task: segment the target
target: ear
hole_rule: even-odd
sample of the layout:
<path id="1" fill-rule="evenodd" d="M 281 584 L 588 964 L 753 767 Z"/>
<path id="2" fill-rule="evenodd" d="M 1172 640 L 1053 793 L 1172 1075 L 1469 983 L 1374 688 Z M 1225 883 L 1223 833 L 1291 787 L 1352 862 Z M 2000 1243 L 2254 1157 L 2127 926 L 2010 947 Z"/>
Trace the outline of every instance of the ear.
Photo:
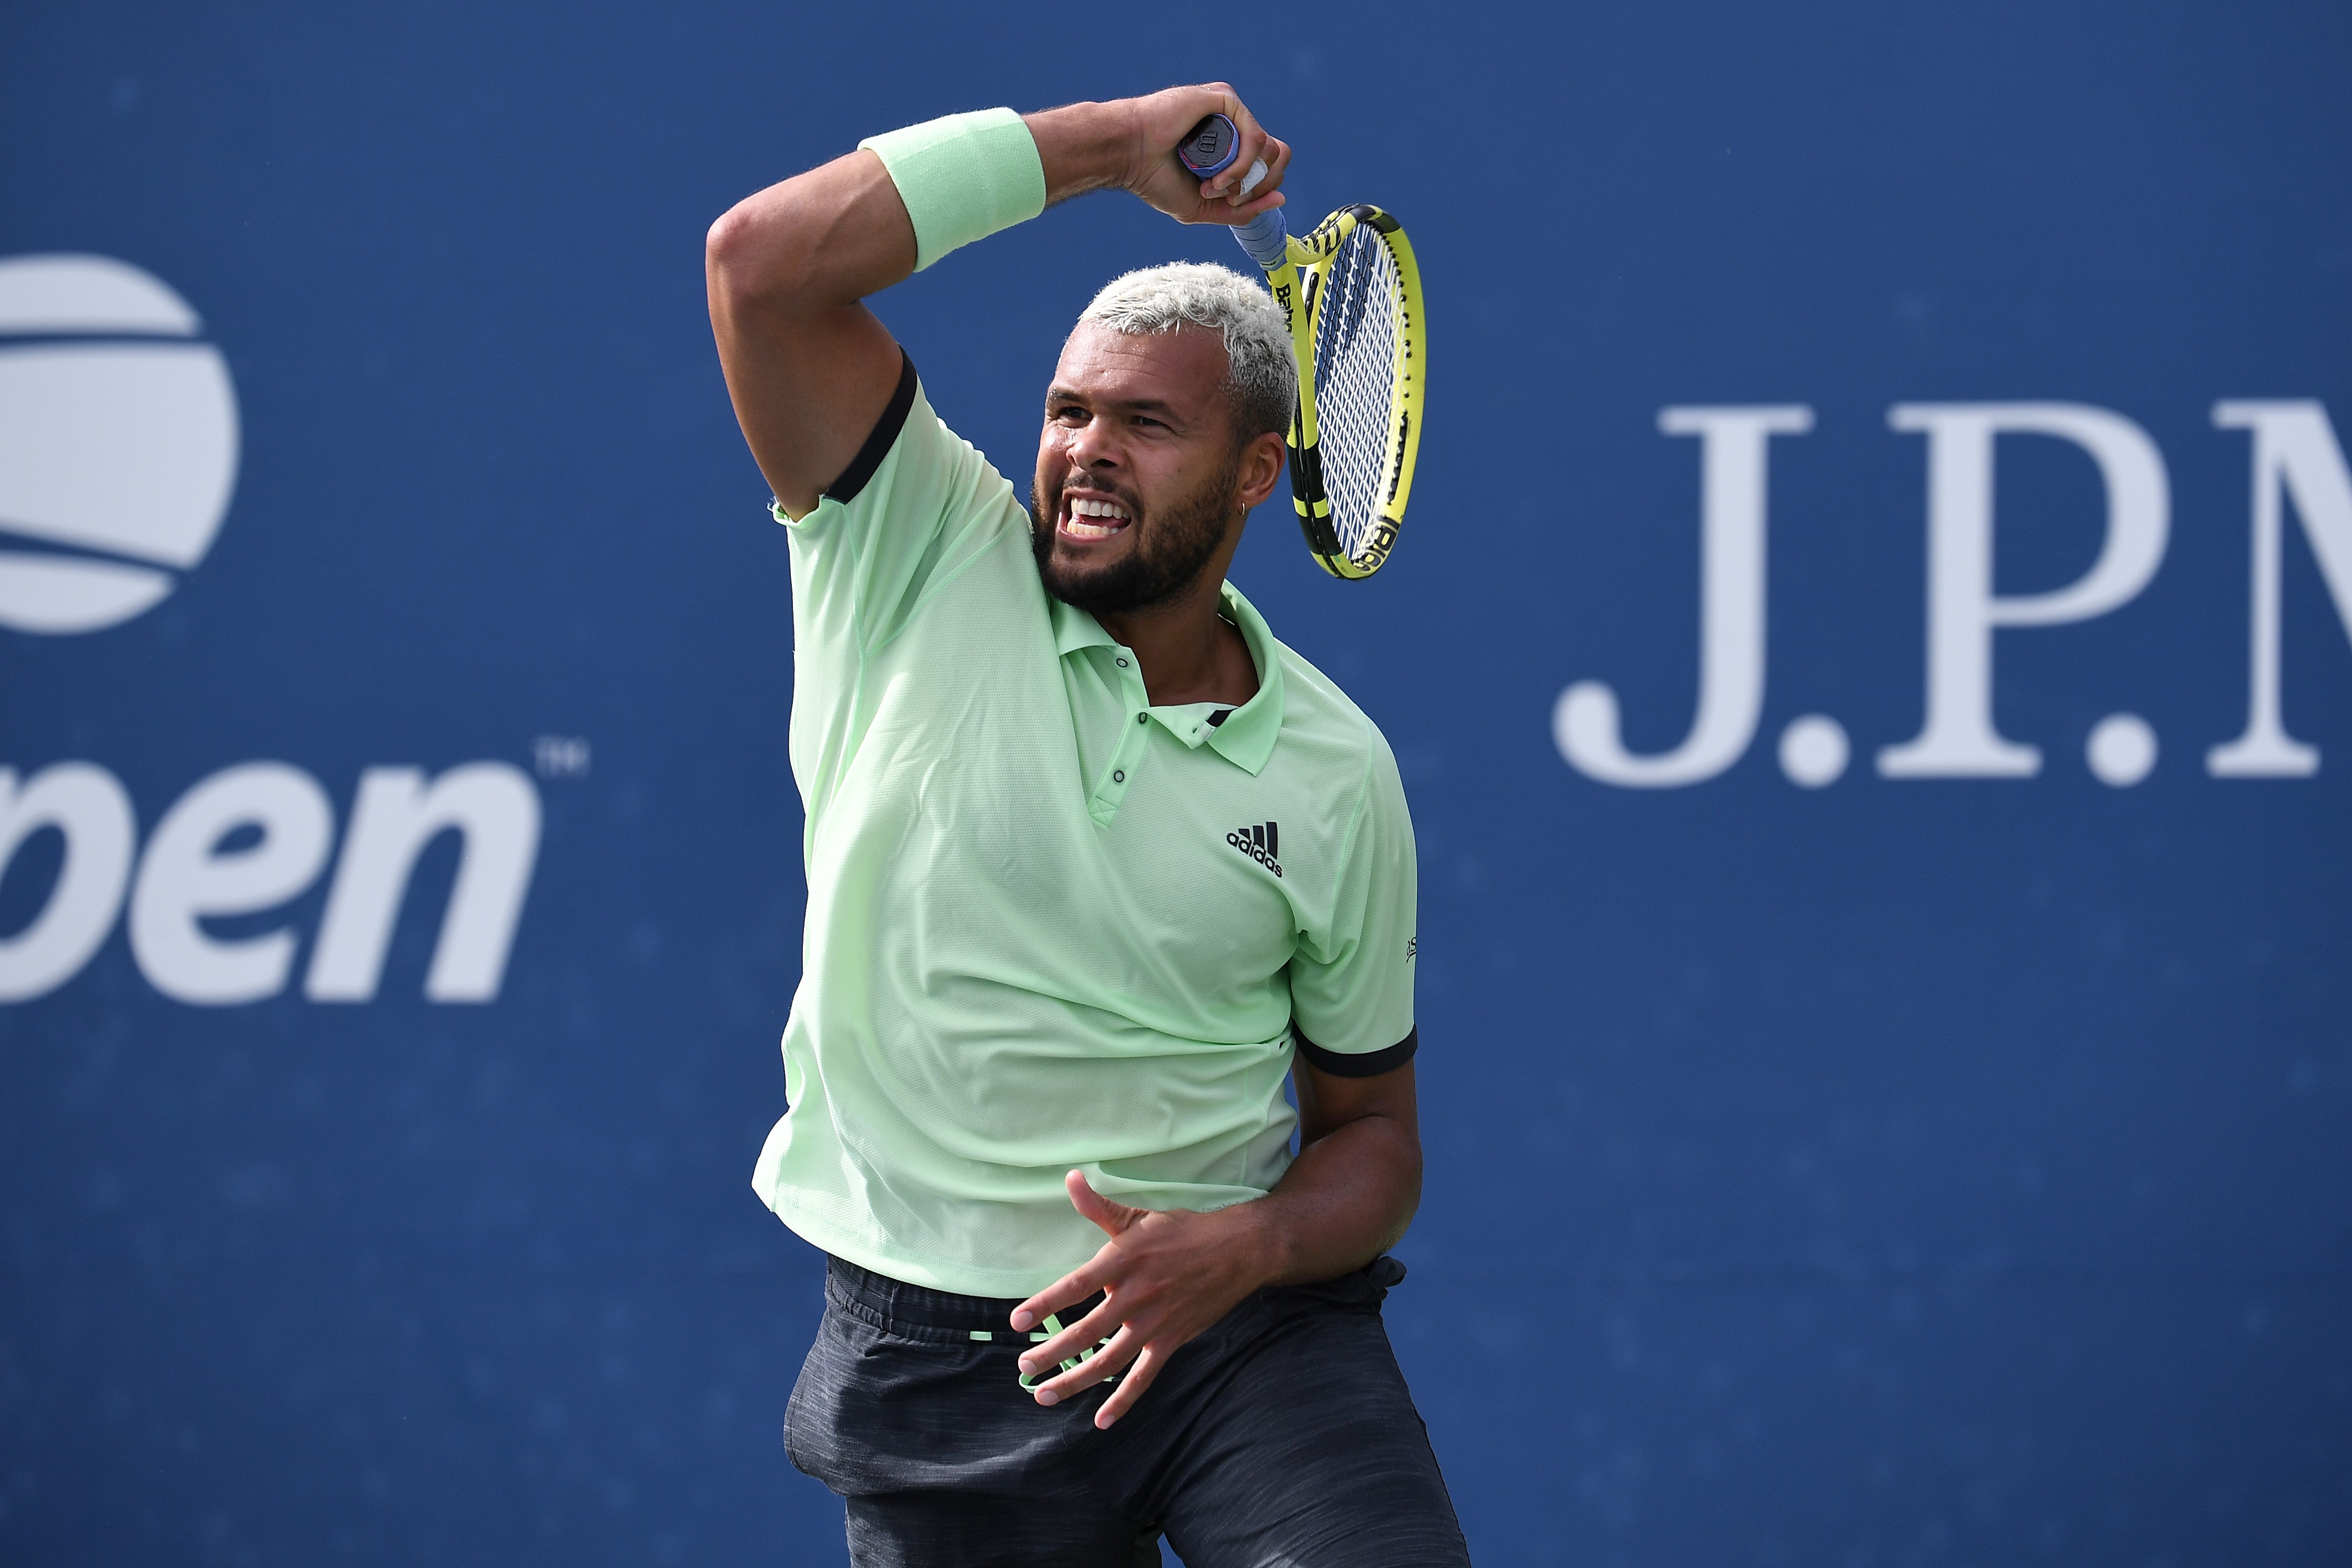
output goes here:
<path id="1" fill-rule="evenodd" d="M 1244 511 L 1255 507 L 1269 496 L 1283 475 L 1286 460 L 1286 444 L 1283 434 L 1267 432 L 1254 438 L 1244 446 L 1238 467 L 1239 484 L 1235 497 L 1236 503 Z"/>

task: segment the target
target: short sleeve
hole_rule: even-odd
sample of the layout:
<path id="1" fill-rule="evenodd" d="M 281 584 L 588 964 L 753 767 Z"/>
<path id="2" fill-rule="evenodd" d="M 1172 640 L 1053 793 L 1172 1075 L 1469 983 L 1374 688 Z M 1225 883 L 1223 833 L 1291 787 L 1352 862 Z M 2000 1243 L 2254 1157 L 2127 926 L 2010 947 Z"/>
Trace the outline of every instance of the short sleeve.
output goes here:
<path id="1" fill-rule="evenodd" d="M 907 360 L 898 390 L 858 455 L 824 493 L 816 508 L 797 521 L 772 508 L 791 535 L 796 645 L 803 654 L 862 658 L 902 632 L 929 595 L 986 547 L 1017 505 L 1008 482 L 940 420 L 924 395 L 910 360 Z"/>
<path id="2" fill-rule="evenodd" d="M 1355 825 L 1349 834 L 1329 920 L 1322 931 L 1307 933 L 1290 963 L 1294 1038 L 1299 1055 L 1319 1070 L 1343 1077 L 1372 1077 L 1406 1065 L 1418 1047 L 1413 1011 L 1413 979 L 1417 944 L 1417 865 L 1409 812 L 1392 754 L 1376 734 Z"/>

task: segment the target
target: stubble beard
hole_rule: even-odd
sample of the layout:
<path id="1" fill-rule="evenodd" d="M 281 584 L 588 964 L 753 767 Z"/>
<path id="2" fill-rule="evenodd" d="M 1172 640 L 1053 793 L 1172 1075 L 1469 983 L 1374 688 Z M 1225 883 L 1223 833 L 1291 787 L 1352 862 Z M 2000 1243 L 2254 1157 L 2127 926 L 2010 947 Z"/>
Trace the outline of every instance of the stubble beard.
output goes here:
<path id="1" fill-rule="evenodd" d="M 1034 552 L 1043 584 L 1051 595 L 1098 617 L 1149 609 L 1176 599 L 1195 583 L 1223 543 L 1238 479 L 1238 453 L 1208 481 L 1129 526 L 1139 530 L 1135 545 L 1113 564 L 1094 570 L 1075 570 L 1054 558 L 1060 499 L 1058 490 L 1051 511 L 1034 484 L 1031 500 Z"/>

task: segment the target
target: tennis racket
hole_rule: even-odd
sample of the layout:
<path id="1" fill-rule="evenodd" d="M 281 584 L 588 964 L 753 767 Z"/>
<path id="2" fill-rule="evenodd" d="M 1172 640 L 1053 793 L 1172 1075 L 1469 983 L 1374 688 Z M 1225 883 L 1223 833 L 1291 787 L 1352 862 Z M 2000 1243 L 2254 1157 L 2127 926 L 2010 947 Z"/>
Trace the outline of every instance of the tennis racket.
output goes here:
<path id="1" fill-rule="evenodd" d="M 1234 229 L 1237 242 L 1266 273 L 1272 296 L 1286 314 L 1298 368 L 1298 397 L 1288 438 L 1290 477 L 1295 506 L 1310 551 L 1328 573 L 1346 580 L 1370 577 L 1385 564 L 1396 542 L 1411 490 L 1423 415 L 1426 358 L 1421 280 L 1411 244 L 1396 219 L 1378 207 L 1359 205 L 1334 211 L 1303 237 L 1290 235 L 1279 207 Z M 1230 167 L 1238 153 L 1239 133 L 1229 118 L 1216 113 L 1200 122 L 1176 151 L 1180 161 L 1198 178 L 1208 179 Z M 1264 175 L 1261 163 L 1241 187 L 1245 194 Z"/>

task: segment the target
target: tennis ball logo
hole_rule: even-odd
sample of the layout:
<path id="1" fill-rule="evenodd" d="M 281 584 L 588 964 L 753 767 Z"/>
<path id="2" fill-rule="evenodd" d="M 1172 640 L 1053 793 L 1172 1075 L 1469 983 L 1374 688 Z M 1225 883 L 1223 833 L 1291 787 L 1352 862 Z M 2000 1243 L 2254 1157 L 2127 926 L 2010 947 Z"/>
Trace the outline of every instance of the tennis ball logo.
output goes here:
<path id="1" fill-rule="evenodd" d="M 240 443 L 236 399 L 226 363 L 215 347 L 200 341 L 201 321 L 184 300 L 157 279 L 121 261 L 86 254 L 0 258 L 0 626 L 43 635 L 91 632 L 131 619 L 162 601 L 205 556 L 220 527 L 234 485 Z"/>

